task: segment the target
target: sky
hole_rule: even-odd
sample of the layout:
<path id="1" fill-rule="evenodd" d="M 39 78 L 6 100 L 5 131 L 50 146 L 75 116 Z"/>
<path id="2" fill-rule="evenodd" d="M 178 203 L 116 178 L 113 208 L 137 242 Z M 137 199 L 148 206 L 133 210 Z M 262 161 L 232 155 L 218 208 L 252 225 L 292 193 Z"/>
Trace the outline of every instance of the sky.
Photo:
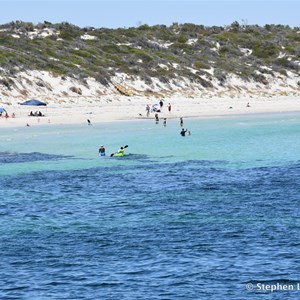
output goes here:
<path id="1" fill-rule="evenodd" d="M 123 28 L 136 27 L 143 24 L 152 25 L 162 24 L 168 26 L 175 22 L 180 23 L 193 23 L 198 25 L 213 26 L 224 26 L 229 25 L 235 21 L 245 25 L 252 25 L 279 24 L 288 25 L 292 27 L 300 27 L 300 0 L 235 0 L 231 1 L 225 0 L 161 0 L 163 1 L 155 0 L 136 0 L 132 1 L 124 0 L 112 1 L 102 0 L 38 0 L 34 1 L 22 0 L 0 0 L 0 24 L 3 24 L 18 20 L 29 22 L 36 24 L 46 21 L 53 23 L 68 22 L 79 27 L 112 28 Z"/>

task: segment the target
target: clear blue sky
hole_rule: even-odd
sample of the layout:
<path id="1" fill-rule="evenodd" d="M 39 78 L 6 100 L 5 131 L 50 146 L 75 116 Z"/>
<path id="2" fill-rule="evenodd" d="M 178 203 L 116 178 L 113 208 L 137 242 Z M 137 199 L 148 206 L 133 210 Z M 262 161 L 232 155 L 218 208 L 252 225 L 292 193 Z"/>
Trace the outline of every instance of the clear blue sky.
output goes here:
<path id="1" fill-rule="evenodd" d="M 196 0 L 192 1 L 176 0 L 167 0 L 161 1 L 157 0 L 147 1 L 137 0 L 133 1 L 121 0 L 117 1 L 113 0 L 109 1 L 99 0 L 51 0 L 38 0 L 34 1 L 20 0 L 0 0 L 0 24 L 4 24 L 12 21 L 19 20 L 31 22 L 36 24 L 45 20 L 54 23 L 66 22 L 83 27 L 87 26 L 112 28 L 125 27 L 135 27 L 143 24 L 154 25 L 159 24 L 170 25 L 174 22 L 183 23 L 192 23 L 210 26 L 215 25 L 219 26 L 228 25 L 237 20 L 241 24 L 256 24 L 260 25 L 271 24 L 280 24 L 289 25 L 292 27 L 300 27 L 300 0 L 237 0 L 233 1 L 221 0 Z"/>

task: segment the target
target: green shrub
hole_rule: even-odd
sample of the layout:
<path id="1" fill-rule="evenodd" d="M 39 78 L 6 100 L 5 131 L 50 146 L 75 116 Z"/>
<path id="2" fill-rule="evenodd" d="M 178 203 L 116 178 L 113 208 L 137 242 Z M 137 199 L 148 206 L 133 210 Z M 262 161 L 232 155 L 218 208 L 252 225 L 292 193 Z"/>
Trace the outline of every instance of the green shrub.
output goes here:
<path id="1" fill-rule="evenodd" d="M 275 63 L 280 66 L 288 67 L 289 63 L 288 59 L 286 58 L 288 57 L 281 57 L 283 58 L 279 58 L 275 60 Z"/>
<path id="2" fill-rule="evenodd" d="M 217 70 L 216 76 L 221 82 L 224 74 L 233 73 L 245 79 L 252 78 L 265 82 L 264 78 L 253 74 L 261 66 L 271 67 L 275 71 L 284 74 L 284 70 L 292 70 L 299 73 L 299 67 L 296 62 L 300 57 L 300 40 L 299 29 L 281 25 L 267 25 L 263 27 L 255 25 L 241 25 L 236 22 L 226 27 L 214 26 L 208 27 L 188 23 L 182 24 L 174 23 L 170 26 L 162 25 L 149 26 L 145 24 L 138 27 L 112 29 L 102 28 L 80 28 L 67 23 L 52 24 L 48 22 L 36 25 L 18 21 L 0 26 L 5 31 L 0 31 L 0 61 L 3 74 L 14 74 L 21 70 L 46 70 L 56 74 L 73 76 L 77 78 L 96 77 L 104 83 L 116 72 L 122 72 L 139 76 L 143 73 L 143 78 L 149 82 L 151 77 L 159 78 L 165 82 L 176 76 L 186 76 L 196 81 L 200 74 L 209 74 L 204 71 L 212 66 Z M 28 32 L 36 28 L 40 29 L 50 27 L 60 32 L 60 41 L 54 36 L 45 38 L 39 37 L 32 39 L 28 38 Z M 92 34 L 98 38 L 94 40 L 82 40 L 81 35 L 85 33 Z M 248 48 L 253 50 L 252 55 L 241 55 L 240 48 Z M 278 58 L 279 52 L 284 52 L 292 58 L 290 62 L 286 57 Z M 187 44 L 189 38 L 197 39 L 197 43 Z M 168 66 L 168 70 L 157 67 L 160 63 Z M 189 68 L 197 68 L 198 74 L 192 74 Z M 12 38 L 17 29 L 21 38 Z M 219 52 L 214 50 L 216 43 L 220 44 Z M 173 43 L 167 47 L 163 46 L 164 42 Z M 178 64 L 178 68 L 172 67 L 174 63 Z M 54 61 L 50 58 L 59 59 Z"/>
<path id="3" fill-rule="evenodd" d="M 194 64 L 195 68 L 200 69 L 209 69 L 211 68 L 209 64 L 208 63 L 201 60 L 196 60 Z"/>
<path id="4" fill-rule="evenodd" d="M 276 45 L 269 42 L 260 42 L 258 41 L 253 45 L 252 50 L 253 50 L 252 55 L 256 56 L 256 57 L 264 59 L 276 56 L 279 54 L 279 50 L 277 46 Z"/>
<path id="5" fill-rule="evenodd" d="M 184 36 L 183 37 L 182 35 L 177 38 L 178 43 L 184 44 L 185 43 L 188 41 L 188 38 Z"/>

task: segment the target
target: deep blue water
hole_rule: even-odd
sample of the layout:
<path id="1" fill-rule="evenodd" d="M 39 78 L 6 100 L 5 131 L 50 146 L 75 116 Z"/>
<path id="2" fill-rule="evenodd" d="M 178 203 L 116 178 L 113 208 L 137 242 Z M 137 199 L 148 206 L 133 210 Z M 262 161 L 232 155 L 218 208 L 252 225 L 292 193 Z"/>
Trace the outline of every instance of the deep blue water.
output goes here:
<path id="1" fill-rule="evenodd" d="M 1 195 L 0 210 L 0 299 L 194 299 L 299 299 L 300 291 L 257 291 L 256 284 L 292 284 L 295 288 L 300 281 L 300 217 L 299 194 L 300 161 L 295 160 L 279 164 L 267 162 L 238 167 L 234 158 L 230 160 L 172 159 L 142 154 L 130 154 L 124 164 L 116 159 L 95 167 L 56 169 L 24 171 L 0 176 Z M 63 153 L 44 156 L 36 152 L 32 155 L 3 152 L 0 156 L 2 167 L 11 165 L 17 169 L 19 164 L 33 164 L 40 159 L 58 164 L 66 164 L 74 158 Z M 246 291 L 246 283 L 253 283 L 254 291 Z M 15 157 L 15 164 L 3 157 Z"/>

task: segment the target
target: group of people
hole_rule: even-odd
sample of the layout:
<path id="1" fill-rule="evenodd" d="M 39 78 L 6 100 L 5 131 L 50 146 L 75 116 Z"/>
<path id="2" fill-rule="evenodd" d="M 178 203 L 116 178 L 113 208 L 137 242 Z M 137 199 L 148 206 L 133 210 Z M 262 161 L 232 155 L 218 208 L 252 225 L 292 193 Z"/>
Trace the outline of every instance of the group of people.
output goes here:
<path id="1" fill-rule="evenodd" d="M 185 136 L 187 132 L 187 135 L 191 135 L 191 133 L 188 129 L 184 130 L 184 128 L 182 128 L 181 133 L 180 131 L 181 136 Z M 159 122 L 159 118 L 157 112 L 155 115 L 155 121 L 157 125 Z M 182 127 L 184 126 L 183 118 L 181 116 L 180 121 L 180 127 Z M 167 123 L 167 118 L 163 118 L 163 126 L 166 127 Z"/>
<path id="2" fill-rule="evenodd" d="M 159 124 L 159 119 L 158 114 L 155 114 L 155 123 L 158 124 Z M 167 118 L 163 118 L 163 126 L 166 127 L 167 123 Z"/>
<path id="3" fill-rule="evenodd" d="M 0 113 L 0 117 L 2 117 L 2 116 L 7 119 L 10 117 L 7 111 L 4 110 L 4 111 Z M 11 117 L 14 118 L 15 118 L 15 113 L 12 113 Z M 4 117 L 3 115 L 4 112 Z"/>
<path id="4" fill-rule="evenodd" d="M 33 113 L 32 110 L 29 115 L 30 116 L 34 116 L 43 117 L 44 116 L 41 111 L 37 111 Z"/>
<path id="5" fill-rule="evenodd" d="M 149 117 L 150 113 L 155 112 L 155 113 L 162 112 L 162 107 L 163 109 L 164 104 L 163 100 L 160 100 L 159 103 L 159 107 L 158 104 L 151 105 L 153 106 L 151 108 L 149 104 L 146 105 L 146 109 L 145 107 L 147 117 Z M 170 113 L 171 111 L 172 107 L 170 103 L 168 103 L 167 108 Z"/>
<path id="6" fill-rule="evenodd" d="M 103 156 L 107 155 L 105 153 L 105 148 L 102 144 L 99 149 L 99 156 Z M 116 154 L 123 155 L 121 156 L 125 155 L 125 151 L 124 147 L 120 147 L 116 153 Z M 125 147 L 127 147 L 126 145 Z M 112 154 L 111 156 L 113 156 Z"/>
<path id="7" fill-rule="evenodd" d="M 181 133 L 180 131 L 181 136 L 185 136 L 187 132 L 187 135 L 191 135 L 191 131 L 190 131 L 187 129 L 182 128 Z M 180 121 L 180 127 L 183 127 L 184 124 L 183 119 L 181 116 Z"/>
<path id="8" fill-rule="evenodd" d="M 164 105 L 163 100 L 160 100 L 159 103 L 161 110 L 163 106 Z M 167 107 L 169 112 L 171 112 L 171 109 L 172 107 L 170 103 L 168 103 Z"/>
<path id="9" fill-rule="evenodd" d="M 161 112 L 161 109 L 157 107 L 158 106 L 154 104 L 154 106 L 153 104 L 151 108 L 149 104 L 147 104 L 146 107 L 145 111 L 146 109 L 147 118 L 149 115 L 151 111 L 151 113 L 153 112 L 158 113 L 156 112 Z"/>
<path id="10" fill-rule="evenodd" d="M 119 148 L 118 151 L 110 155 L 112 156 L 116 155 L 117 156 L 124 156 L 125 154 L 125 148 L 129 147 L 128 146 L 127 144 L 126 146 L 122 147 Z M 99 156 L 106 156 L 105 149 L 104 145 L 101 145 L 98 150 Z M 191 131 L 190 131 L 187 129 L 182 128 L 181 133 L 180 131 L 181 136 L 191 135 Z M 167 121 L 167 120 L 165 117 L 163 120 L 163 126 L 166 127 Z M 180 127 L 183 127 L 183 118 L 180 118 Z M 157 122 L 159 121 L 158 114 L 157 115 L 156 113 L 155 118 Z"/>

